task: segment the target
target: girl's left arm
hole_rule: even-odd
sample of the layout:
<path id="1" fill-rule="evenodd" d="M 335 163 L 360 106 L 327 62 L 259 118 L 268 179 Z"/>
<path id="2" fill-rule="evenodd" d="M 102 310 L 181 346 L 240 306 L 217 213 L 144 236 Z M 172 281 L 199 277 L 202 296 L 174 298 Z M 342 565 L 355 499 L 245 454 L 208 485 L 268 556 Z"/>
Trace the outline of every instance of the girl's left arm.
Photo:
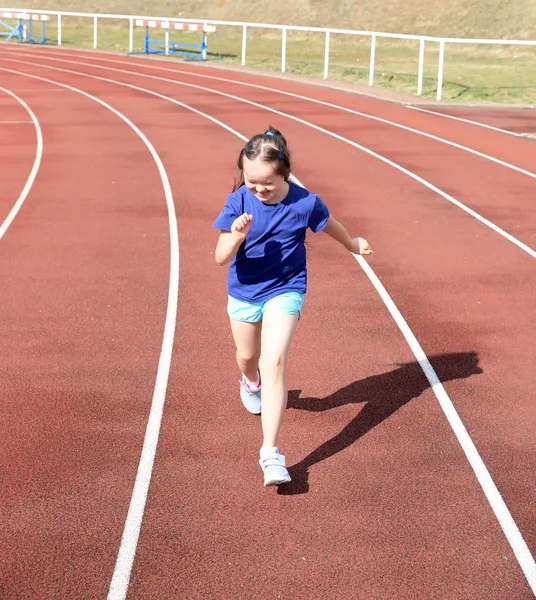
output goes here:
<path id="1" fill-rule="evenodd" d="M 326 225 L 323 230 L 328 235 L 343 245 L 348 250 L 354 254 L 358 254 L 367 255 L 372 253 L 372 249 L 366 240 L 359 237 L 351 238 L 344 226 L 335 219 L 334 217 L 330 216 Z"/>

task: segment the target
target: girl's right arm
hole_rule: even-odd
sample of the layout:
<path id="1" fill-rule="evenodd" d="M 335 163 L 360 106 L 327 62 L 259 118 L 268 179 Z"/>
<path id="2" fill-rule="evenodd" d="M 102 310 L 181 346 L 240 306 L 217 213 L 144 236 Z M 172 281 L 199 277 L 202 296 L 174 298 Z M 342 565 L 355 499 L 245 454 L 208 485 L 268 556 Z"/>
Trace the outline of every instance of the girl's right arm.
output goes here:
<path id="1" fill-rule="evenodd" d="M 251 226 L 252 215 L 245 213 L 236 219 L 232 224 L 230 232 L 222 231 L 220 234 L 215 252 L 215 258 L 217 263 L 221 266 L 228 264 L 235 256 L 240 246 L 246 238 L 248 232 Z"/>

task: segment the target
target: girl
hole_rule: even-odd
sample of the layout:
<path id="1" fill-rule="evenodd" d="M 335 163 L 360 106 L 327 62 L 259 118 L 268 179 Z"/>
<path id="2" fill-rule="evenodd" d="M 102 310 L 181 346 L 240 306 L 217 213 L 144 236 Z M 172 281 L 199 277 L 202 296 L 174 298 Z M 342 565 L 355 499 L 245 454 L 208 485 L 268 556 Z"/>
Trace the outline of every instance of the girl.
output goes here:
<path id="1" fill-rule="evenodd" d="M 259 463 L 263 471 L 265 486 L 287 483 L 291 479 L 285 465 L 285 458 L 278 450 L 278 436 L 287 402 L 286 365 L 291 340 L 301 314 L 307 280 L 305 239 L 307 227 L 314 232 L 324 231 L 354 254 L 370 254 L 372 250 L 366 240 L 358 237 L 352 240 L 344 227 L 331 216 L 326 205 L 318 197 L 290 180 L 291 166 L 290 155 L 285 138 L 275 129 L 270 126 L 267 131 L 250 139 L 238 157 L 238 171 L 233 189 L 213 226 L 221 230 L 215 253 L 216 262 L 222 266 L 230 263 L 228 274 L 228 312 L 236 348 L 236 359 L 241 372 L 240 393 L 242 403 L 250 413 L 261 414 L 263 437 Z M 262 383 L 262 412 L 261 407 L 261 379 Z"/>

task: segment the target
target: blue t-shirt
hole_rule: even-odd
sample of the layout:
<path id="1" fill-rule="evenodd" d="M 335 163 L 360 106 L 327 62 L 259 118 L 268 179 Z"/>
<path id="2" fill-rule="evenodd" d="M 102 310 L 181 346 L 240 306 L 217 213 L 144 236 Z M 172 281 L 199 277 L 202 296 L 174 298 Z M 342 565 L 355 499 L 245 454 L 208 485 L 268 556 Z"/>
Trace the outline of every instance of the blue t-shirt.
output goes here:
<path id="1" fill-rule="evenodd" d="M 314 232 L 321 231 L 326 226 L 329 216 L 328 208 L 316 195 L 289 181 L 289 191 L 285 199 L 276 204 L 264 204 L 250 191 L 244 186 L 228 196 L 222 211 L 215 221 L 212 227 L 231 232 L 231 226 L 234 220 L 244 212 L 253 215 L 251 227 L 244 241 L 229 266 L 228 277 L 228 294 L 234 298 L 248 302 L 262 302 L 285 292 L 293 291 L 301 293 L 306 293 L 307 281 L 305 237 L 307 227 Z"/>

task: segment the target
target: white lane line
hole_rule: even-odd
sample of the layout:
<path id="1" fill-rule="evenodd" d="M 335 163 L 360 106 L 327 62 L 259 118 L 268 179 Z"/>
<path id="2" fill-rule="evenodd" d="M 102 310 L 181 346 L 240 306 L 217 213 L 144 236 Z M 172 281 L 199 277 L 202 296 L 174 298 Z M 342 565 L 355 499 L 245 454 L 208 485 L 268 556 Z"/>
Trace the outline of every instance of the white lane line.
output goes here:
<path id="1" fill-rule="evenodd" d="M 437 116 L 471 124 L 488 129 L 518 137 L 521 136 L 517 133 L 503 129 L 479 122 L 465 118 L 458 117 L 438 112 L 409 104 L 406 104 L 406 108 L 430 114 Z"/>
<path id="2" fill-rule="evenodd" d="M 485 495 L 497 519 L 535 596 L 536 594 L 536 563 L 521 533 L 469 434 L 431 364 L 410 328 L 383 285 L 372 269 L 362 256 L 353 255 L 367 275 L 388 309 L 403 335 L 420 365 L 463 451 L 466 456 Z"/>
<path id="3" fill-rule="evenodd" d="M 356 148 L 394 168 L 410 177 L 436 193 L 451 203 L 458 207 L 515 245 L 535 259 L 536 251 L 519 240 L 472 209 L 411 171 L 373 151 L 349 139 L 339 135 L 305 120 L 261 104 L 229 94 L 201 86 L 150 76 L 146 76 L 159 81 L 164 81 L 199 90 L 205 91 L 241 102 L 281 116 L 307 126 Z M 119 85 L 144 92 L 167 100 L 186 108 L 186 105 L 171 98 L 142 87 L 78 71 L 45 65 L 28 61 L 22 61 L 10 58 L 4 58 L 4 60 L 32 66 L 42 66 L 48 70 L 63 72 Z M 194 110 L 188 106 L 188 110 Z"/>
<path id="4" fill-rule="evenodd" d="M 419 135 L 472 154 L 536 179 L 536 174 L 520 167 L 487 154 L 429 133 L 392 121 L 332 103 L 305 96 L 268 87 L 234 80 L 226 78 L 211 76 L 203 74 L 193 73 L 179 69 L 172 69 L 148 65 L 147 69 L 183 74 L 188 76 L 208 79 L 262 90 L 306 101 L 338 110 L 364 118 L 375 121 Z M 183 83 L 173 79 L 153 76 L 135 71 L 100 66 L 95 64 L 69 60 L 62 58 L 57 58 L 41 53 L 40 58 L 47 60 L 99 69 L 105 69 L 117 72 L 133 74 L 142 77 L 183 85 Z M 97 61 L 121 65 L 126 65 L 143 67 L 137 63 L 94 57 Z M 20 56 L 35 56 L 34 52 L 16 52 Z M 488 128 L 507 133 L 511 132 L 488 126 Z M 434 112 L 424 110 L 423 112 L 444 116 Z M 410 105 L 404 105 L 408 108 L 418 108 Z M 477 122 L 467 121 L 467 122 L 481 125 Z M 92 60 L 88 56 L 86 60 Z M 73 56 L 71 53 L 66 56 Z M 461 121 L 465 119 L 456 119 Z M 520 134 L 512 134 L 517 136 Z"/>
<path id="5" fill-rule="evenodd" d="M 432 387 L 434 393 L 469 462 L 500 525 L 532 590 L 536 593 L 536 564 L 519 530 L 499 492 L 454 407 L 427 358 L 400 312 L 371 268 L 361 256 L 354 256 L 380 295 L 412 350 Z M 214 122 L 246 142 L 247 137 L 237 132 L 220 121 L 185 104 L 150 90 L 144 90 L 148 93 L 170 101 Z M 110 80 L 104 80 L 118 85 L 122 85 L 143 91 L 143 88 Z M 103 80 L 104 78 L 86 74 L 81 74 L 93 79 Z M 108 597 L 108 600 L 117 600 L 124 597 Z M 297 183 L 302 184 L 295 178 Z"/>
<path id="6" fill-rule="evenodd" d="M 28 89 L 18 89 L 17 91 L 22 94 L 23 93 L 39 93 L 42 91 L 36 88 L 30 88 Z M 56 93 L 65 92 L 69 90 L 58 89 L 58 90 L 53 89 L 55 90 L 50 90 L 46 93 Z M 2 50 L 0 46 L 0 51 Z"/>
<path id="7" fill-rule="evenodd" d="M 0 121 L 0 125 L 25 124 L 32 124 L 33 122 L 32 120 L 26 121 L 28 120 L 12 120 L 10 121 Z M 0 88 L 0 90 L 5 91 L 4 88 Z"/>
<path id="8" fill-rule="evenodd" d="M 124 529 L 108 595 L 108 600 L 123 600 L 126 596 L 140 532 L 154 463 L 165 399 L 170 368 L 178 302 L 179 264 L 179 245 L 177 221 L 171 188 L 165 168 L 154 147 L 142 131 L 123 114 L 102 100 L 80 89 L 45 78 L 0 67 L 1 70 L 53 84 L 75 92 L 93 100 L 109 110 L 121 119 L 137 134 L 147 147 L 155 162 L 163 185 L 168 213 L 170 240 L 170 266 L 168 299 L 163 338 L 152 401 L 139 464 Z"/>
<path id="9" fill-rule="evenodd" d="M 43 153 L 43 136 L 39 121 L 27 103 L 14 93 L 7 89 L 0 87 L 1 91 L 12 97 L 23 106 L 30 116 L 31 120 L 24 123 L 33 123 L 36 133 L 36 152 L 32 168 L 25 184 L 16 202 L 0 227 L 0 241 L 20 210 L 32 187 L 40 167 Z"/>

